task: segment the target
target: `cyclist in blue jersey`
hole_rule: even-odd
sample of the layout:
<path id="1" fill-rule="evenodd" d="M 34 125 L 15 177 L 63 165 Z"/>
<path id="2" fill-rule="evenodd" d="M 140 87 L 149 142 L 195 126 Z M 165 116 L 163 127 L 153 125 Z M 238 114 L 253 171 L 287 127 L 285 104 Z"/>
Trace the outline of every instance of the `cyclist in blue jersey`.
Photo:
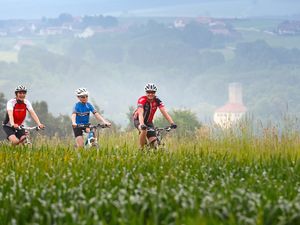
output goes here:
<path id="1" fill-rule="evenodd" d="M 89 128 L 79 127 L 76 125 L 85 125 L 89 124 L 89 117 L 91 112 L 95 115 L 96 119 L 100 121 L 104 124 L 111 127 L 111 123 L 104 119 L 100 114 L 100 113 L 96 111 L 92 104 L 88 102 L 88 96 L 89 94 L 86 88 L 80 88 L 76 90 L 76 96 L 78 97 L 79 101 L 74 106 L 71 119 L 72 119 L 72 124 L 76 142 L 77 147 L 84 147 L 83 131 L 89 132 Z"/>

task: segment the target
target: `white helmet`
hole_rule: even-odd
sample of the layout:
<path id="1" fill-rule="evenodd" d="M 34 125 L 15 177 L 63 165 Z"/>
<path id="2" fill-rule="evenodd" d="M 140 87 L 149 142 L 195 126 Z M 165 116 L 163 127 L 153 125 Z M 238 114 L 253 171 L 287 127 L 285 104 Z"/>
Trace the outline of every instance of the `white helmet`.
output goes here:
<path id="1" fill-rule="evenodd" d="M 15 93 L 20 92 L 27 92 L 27 88 L 23 85 L 18 85 L 15 89 Z"/>
<path id="2" fill-rule="evenodd" d="M 157 90 L 157 86 L 156 88 L 155 84 L 151 83 L 147 83 L 149 84 L 146 84 L 145 89 L 146 93 L 148 91 L 152 91 L 156 92 Z"/>
<path id="3" fill-rule="evenodd" d="M 75 92 L 77 96 L 88 96 L 89 94 L 89 93 L 86 88 L 78 88 Z"/>

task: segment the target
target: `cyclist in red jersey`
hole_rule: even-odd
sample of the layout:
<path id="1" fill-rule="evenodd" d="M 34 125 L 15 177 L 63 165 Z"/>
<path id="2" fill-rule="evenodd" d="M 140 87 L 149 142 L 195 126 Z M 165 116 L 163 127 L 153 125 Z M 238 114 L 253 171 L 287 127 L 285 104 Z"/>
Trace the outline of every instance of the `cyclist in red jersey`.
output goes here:
<path id="1" fill-rule="evenodd" d="M 139 131 L 139 140 L 140 148 L 142 149 L 145 145 L 147 142 L 147 138 L 149 143 L 151 143 L 155 142 L 156 138 L 155 131 L 147 131 L 146 128 L 149 127 L 154 127 L 153 122 L 154 115 L 158 107 L 162 114 L 171 125 L 171 128 L 175 129 L 177 126 L 174 122 L 173 120 L 166 110 L 163 103 L 162 102 L 155 94 L 156 94 L 157 88 L 154 83 L 148 83 L 145 87 L 145 89 L 146 95 L 141 97 L 138 99 L 137 108 L 134 113 L 133 116 L 134 121 L 134 125 Z"/>
<path id="2" fill-rule="evenodd" d="M 41 129 L 45 127 L 40 121 L 38 117 L 32 107 L 31 103 L 26 99 L 25 98 L 27 93 L 27 89 L 24 85 L 20 85 L 16 87 L 15 92 L 16 97 L 8 101 L 7 104 L 6 110 L 7 110 L 5 119 L 3 122 L 3 129 L 5 132 L 7 136 L 7 138 L 13 145 L 17 145 L 23 142 L 25 138 L 25 131 L 21 129 L 18 129 L 23 123 L 26 117 L 27 111 L 28 111 L 33 119 Z"/>

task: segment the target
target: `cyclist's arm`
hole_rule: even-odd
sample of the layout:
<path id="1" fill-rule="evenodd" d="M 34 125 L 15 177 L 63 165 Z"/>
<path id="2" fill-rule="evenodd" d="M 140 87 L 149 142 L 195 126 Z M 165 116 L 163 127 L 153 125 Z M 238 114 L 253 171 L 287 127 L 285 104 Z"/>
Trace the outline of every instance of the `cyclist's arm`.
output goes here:
<path id="1" fill-rule="evenodd" d="M 137 111 L 138 113 L 139 126 L 144 125 L 145 125 L 144 122 L 144 118 L 143 114 L 144 116 L 144 111 L 143 107 L 138 107 Z"/>
<path id="2" fill-rule="evenodd" d="M 7 110 L 7 111 L 9 118 L 10 125 L 15 127 L 16 129 L 17 125 L 14 124 L 13 110 Z"/>
<path id="3" fill-rule="evenodd" d="M 9 120 L 10 125 L 14 127 L 15 128 L 19 127 L 18 126 L 17 124 L 14 124 L 13 108 L 13 106 L 11 102 L 12 101 L 8 101 L 6 106 L 7 114 L 8 114 Z"/>
<path id="4" fill-rule="evenodd" d="M 95 112 L 94 114 L 97 120 L 98 120 L 109 126 L 111 125 L 111 123 L 104 119 L 100 114 L 101 113 Z"/>
<path id="5" fill-rule="evenodd" d="M 171 117 L 166 110 L 165 107 L 161 107 L 159 108 L 161 112 L 166 119 L 170 124 L 174 124 L 174 122 Z"/>
<path id="6" fill-rule="evenodd" d="M 29 112 L 31 116 L 38 126 L 42 128 L 44 127 L 43 123 L 42 125 L 37 115 L 33 109 L 32 109 L 30 110 L 29 111 Z"/>
<path id="7" fill-rule="evenodd" d="M 76 113 L 72 113 L 71 118 L 72 126 L 76 126 L 77 125 L 76 122 Z"/>

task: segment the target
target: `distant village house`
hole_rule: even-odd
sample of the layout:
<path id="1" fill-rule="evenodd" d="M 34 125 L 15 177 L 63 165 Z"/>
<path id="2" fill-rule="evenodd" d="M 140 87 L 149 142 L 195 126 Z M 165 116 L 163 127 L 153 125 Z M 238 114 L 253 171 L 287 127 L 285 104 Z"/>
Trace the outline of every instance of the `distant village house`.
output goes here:
<path id="1" fill-rule="evenodd" d="M 300 21 L 285 21 L 278 25 L 278 26 L 277 30 L 278 34 L 283 35 L 300 35 Z"/>
<path id="2" fill-rule="evenodd" d="M 216 110 L 214 114 L 214 122 L 223 128 L 228 128 L 230 127 L 241 119 L 245 113 L 246 113 L 247 109 L 244 105 L 242 99 L 242 88 L 240 83 L 230 83 L 229 86 L 229 102 L 223 106 L 217 109 Z"/>

